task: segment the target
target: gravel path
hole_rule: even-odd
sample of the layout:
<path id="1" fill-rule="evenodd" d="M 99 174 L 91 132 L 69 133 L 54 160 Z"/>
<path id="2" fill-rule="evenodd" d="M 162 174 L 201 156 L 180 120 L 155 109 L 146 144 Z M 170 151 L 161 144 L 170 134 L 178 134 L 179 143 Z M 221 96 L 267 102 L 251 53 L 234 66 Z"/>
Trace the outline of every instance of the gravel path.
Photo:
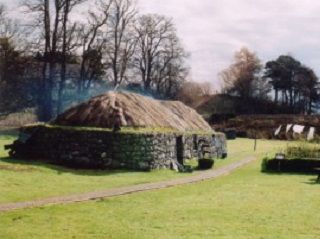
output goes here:
<path id="1" fill-rule="evenodd" d="M 237 169 L 242 167 L 252 162 L 257 159 L 254 157 L 249 157 L 242 160 L 220 168 L 216 170 L 205 171 L 189 177 L 185 177 L 166 181 L 151 183 L 137 185 L 118 188 L 104 190 L 102 191 L 93 192 L 78 194 L 67 196 L 52 197 L 50 198 L 31 201 L 14 203 L 4 204 L 0 204 L 0 212 L 6 212 L 21 209 L 40 207 L 48 205 L 63 204 L 82 202 L 124 195 L 147 191 L 153 190 L 157 190 L 176 186 L 200 182 L 206 180 L 218 178 L 218 177 L 229 174 Z"/>

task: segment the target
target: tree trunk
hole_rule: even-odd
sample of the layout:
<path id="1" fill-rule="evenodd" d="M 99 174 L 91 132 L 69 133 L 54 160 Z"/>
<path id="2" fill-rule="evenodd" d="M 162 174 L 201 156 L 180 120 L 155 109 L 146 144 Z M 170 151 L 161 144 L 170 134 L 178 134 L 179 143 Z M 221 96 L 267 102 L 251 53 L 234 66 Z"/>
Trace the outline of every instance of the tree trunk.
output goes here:
<path id="1" fill-rule="evenodd" d="M 293 96 L 293 91 L 294 90 L 290 89 L 289 94 L 290 106 L 292 113 L 294 111 Z"/>
<path id="2" fill-rule="evenodd" d="M 277 88 L 275 90 L 275 104 L 278 104 L 278 96 L 279 92 Z"/>
<path id="3" fill-rule="evenodd" d="M 147 78 L 144 84 L 144 87 L 145 91 L 148 91 L 146 92 L 150 91 L 151 87 L 151 79 L 149 78 Z"/>
<path id="4" fill-rule="evenodd" d="M 309 98 L 308 111 L 308 115 L 311 115 L 312 113 L 312 98 L 310 94 Z"/>
<path id="5" fill-rule="evenodd" d="M 58 95 L 58 99 L 57 114 L 58 114 L 62 113 L 63 107 L 63 94 L 65 86 L 66 76 L 66 61 L 67 55 L 66 57 L 67 51 L 67 27 L 68 17 L 70 10 L 70 0 L 66 0 L 65 5 L 64 15 L 63 20 L 63 26 L 62 24 L 63 32 L 63 37 L 62 56 L 61 73 L 61 77 L 59 85 Z"/>
<path id="6" fill-rule="evenodd" d="M 52 71 L 52 66 L 53 65 L 49 64 L 49 69 L 50 73 L 49 78 L 47 77 L 48 63 L 47 63 L 51 58 L 50 54 L 51 50 L 51 37 L 50 14 L 50 2 L 49 0 L 45 0 L 44 3 L 44 16 L 45 46 L 44 59 L 44 63 L 42 71 L 42 82 L 40 88 L 40 92 L 41 91 L 39 99 L 40 99 L 39 106 L 39 120 L 44 122 L 49 121 L 52 117 L 52 89 L 50 80 L 50 76 Z"/>

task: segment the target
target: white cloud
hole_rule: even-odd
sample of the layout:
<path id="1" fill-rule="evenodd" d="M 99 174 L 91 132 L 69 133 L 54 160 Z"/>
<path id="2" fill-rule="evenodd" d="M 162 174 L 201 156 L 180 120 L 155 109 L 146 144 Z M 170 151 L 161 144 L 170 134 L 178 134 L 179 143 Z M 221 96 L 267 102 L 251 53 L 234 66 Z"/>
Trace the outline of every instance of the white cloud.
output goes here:
<path id="1" fill-rule="evenodd" d="M 313 0 L 219 0 L 138 0 L 141 13 L 157 13 L 166 15 L 173 18 L 177 26 L 179 34 L 186 48 L 191 54 L 189 62 L 192 68 L 193 79 L 199 81 L 211 81 L 219 85 L 217 74 L 231 63 L 234 52 L 243 46 L 256 51 L 261 59 L 265 61 L 273 59 L 282 54 L 290 53 L 306 64 L 314 68 L 320 74 L 318 67 L 320 60 L 320 49 L 318 42 L 320 38 L 320 1 Z M 14 0 L 1 0 L 11 5 Z"/>
<path id="2" fill-rule="evenodd" d="M 319 47 L 317 45 L 320 34 L 319 24 L 320 20 L 319 14 L 320 8 L 320 2 L 315 0 L 225 0 L 221 1 L 215 0 L 140 0 L 140 5 L 143 12 L 155 12 L 173 16 L 179 30 L 180 35 L 183 39 L 187 49 L 191 52 L 192 56 L 190 60 L 193 70 L 193 79 L 200 81 L 214 81 L 218 85 L 217 74 L 225 67 L 229 65 L 235 51 L 241 47 L 245 46 L 257 52 L 261 58 L 265 61 L 275 58 L 280 54 L 291 53 L 303 62 L 317 69 L 320 57 Z"/>

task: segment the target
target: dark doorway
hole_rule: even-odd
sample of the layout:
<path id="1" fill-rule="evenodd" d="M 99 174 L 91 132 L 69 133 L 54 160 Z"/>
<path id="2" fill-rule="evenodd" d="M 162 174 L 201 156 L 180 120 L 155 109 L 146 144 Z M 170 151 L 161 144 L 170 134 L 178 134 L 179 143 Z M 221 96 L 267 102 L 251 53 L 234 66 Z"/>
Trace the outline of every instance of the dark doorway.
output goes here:
<path id="1" fill-rule="evenodd" d="M 184 163 L 184 149 L 183 140 L 183 136 L 178 136 L 176 139 L 176 146 L 177 158 L 178 164 L 179 162 L 182 166 Z"/>
<path id="2" fill-rule="evenodd" d="M 193 135 L 193 150 L 196 151 L 198 150 L 198 139 L 197 135 Z"/>

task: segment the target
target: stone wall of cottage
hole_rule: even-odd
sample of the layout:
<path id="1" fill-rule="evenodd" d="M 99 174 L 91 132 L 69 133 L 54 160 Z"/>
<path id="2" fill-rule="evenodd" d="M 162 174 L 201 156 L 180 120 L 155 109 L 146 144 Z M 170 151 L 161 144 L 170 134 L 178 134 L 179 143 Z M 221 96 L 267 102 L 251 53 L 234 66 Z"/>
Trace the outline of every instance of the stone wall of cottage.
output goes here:
<path id="1" fill-rule="evenodd" d="M 114 133 L 109 131 L 99 130 L 63 128 L 57 127 L 40 126 L 24 127 L 20 129 L 20 137 L 12 146 L 10 152 L 11 156 L 15 158 L 38 160 L 44 160 L 50 162 L 75 168 L 99 168 L 145 170 L 150 170 L 168 168 L 172 168 L 174 164 L 181 163 L 178 159 L 179 152 L 183 154 L 182 159 L 198 158 L 199 154 L 197 150 L 198 144 L 202 140 L 210 141 L 211 157 L 223 157 L 226 153 L 226 144 L 224 135 L 219 134 L 215 135 L 182 135 L 171 133 Z M 177 138 L 180 137 L 180 142 Z"/>

